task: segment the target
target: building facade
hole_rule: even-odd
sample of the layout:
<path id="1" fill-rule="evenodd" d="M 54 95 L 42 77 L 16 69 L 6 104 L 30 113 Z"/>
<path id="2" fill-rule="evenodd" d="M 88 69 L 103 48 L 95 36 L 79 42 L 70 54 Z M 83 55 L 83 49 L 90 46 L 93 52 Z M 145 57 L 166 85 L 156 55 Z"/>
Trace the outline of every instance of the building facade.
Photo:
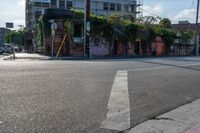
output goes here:
<path id="1" fill-rule="evenodd" d="M 122 12 L 120 13 L 125 13 L 129 12 L 136 16 L 136 1 L 134 0 L 91 0 L 91 12 L 98 15 L 109 15 L 115 13 Z M 57 8 L 72 9 L 70 8 L 80 9 L 84 9 L 85 4 L 84 0 L 56 0 Z"/>
<path id="2" fill-rule="evenodd" d="M 40 17 L 44 9 L 51 8 L 70 9 L 72 8 L 77 9 L 84 9 L 85 5 L 85 0 L 26 0 L 26 25 L 27 29 L 31 30 L 39 17 Z M 136 0 L 91 0 L 91 12 L 97 15 L 110 15 L 114 13 L 128 13 L 132 14 L 135 19 L 136 15 L 136 10 L 137 4 Z"/>
<path id="3" fill-rule="evenodd" d="M 26 22 L 26 27 L 29 31 L 30 30 L 32 29 L 34 24 L 35 24 L 37 20 L 41 15 L 43 10 L 50 7 L 51 3 L 50 0 L 26 0 L 25 16 Z"/>
<path id="4" fill-rule="evenodd" d="M 174 43 L 174 50 L 175 54 L 180 55 L 194 55 L 197 48 L 200 52 L 199 45 L 199 43 L 197 45 L 196 40 L 197 42 L 196 34 L 194 34 L 192 38 L 192 39 L 185 41 L 180 40 L 182 39 L 176 39 Z M 198 32 L 198 35 L 200 35 L 200 27 L 193 23 L 189 23 L 188 21 L 181 21 L 177 24 L 172 24 L 172 29 L 176 32 L 178 37 L 179 37 L 180 32 L 187 29 L 188 30 L 193 32 L 194 33 Z M 198 43 L 199 41 L 200 43 L 200 38 L 198 38 Z"/>

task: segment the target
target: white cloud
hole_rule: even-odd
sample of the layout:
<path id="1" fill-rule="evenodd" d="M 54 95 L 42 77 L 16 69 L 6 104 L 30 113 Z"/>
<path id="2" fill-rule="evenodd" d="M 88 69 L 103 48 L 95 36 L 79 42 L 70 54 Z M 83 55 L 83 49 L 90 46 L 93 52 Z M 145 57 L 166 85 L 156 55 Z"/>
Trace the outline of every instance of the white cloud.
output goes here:
<path id="1" fill-rule="evenodd" d="M 172 21 L 173 23 L 177 23 L 179 21 L 188 20 L 189 22 L 193 22 L 194 24 L 196 15 L 196 10 L 194 9 L 185 9 L 181 11 L 178 13 L 178 14 L 173 17 L 172 16 Z"/>
<path id="2" fill-rule="evenodd" d="M 17 3 L 19 6 L 24 7 L 25 7 L 25 0 L 18 0 Z"/>
<path id="3" fill-rule="evenodd" d="M 164 5 L 160 5 L 158 4 L 156 5 L 150 5 L 152 6 L 148 5 L 144 5 L 143 8 L 144 12 L 143 10 L 143 15 L 146 16 L 159 16 L 163 18 L 164 17 L 166 17 L 172 20 L 172 23 L 178 23 L 178 21 L 183 21 L 187 20 L 192 23 L 194 23 L 196 18 L 196 9 L 185 9 L 178 12 L 174 12 L 170 10 L 165 10 Z"/>
<path id="4" fill-rule="evenodd" d="M 14 29 L 17 29 L 18 27 L 18 25 L 25 25 L 25 0 L 13 0 L 9 1 L 11 0 L 3 2 L 0 6 L 0 27 L 5 27 L 5 23 L 8 22 L 13 22 L 15 27 Z"/>
<path id="5" fill-rule="evenodd" d="M 150 5 L 144 5 L 143 8 L 143 15 L 146 16 L 163 16 L 161 15 L 164 11 L 164 7 L 163 9 L 162 5 L 149 6 Z"/>

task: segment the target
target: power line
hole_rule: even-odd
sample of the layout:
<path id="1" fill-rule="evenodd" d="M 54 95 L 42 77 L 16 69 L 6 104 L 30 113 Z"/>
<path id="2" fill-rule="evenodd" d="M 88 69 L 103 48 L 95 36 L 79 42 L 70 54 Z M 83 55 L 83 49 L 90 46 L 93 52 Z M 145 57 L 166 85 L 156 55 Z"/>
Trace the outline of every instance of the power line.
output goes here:
<path id="1" fill-rule="evenodd" d="M 161 17 L 160 16 L 156 14 L 151 12 L 144 9 L 142 9 L 143 11 L 152 15 L 157 17 Z"/>

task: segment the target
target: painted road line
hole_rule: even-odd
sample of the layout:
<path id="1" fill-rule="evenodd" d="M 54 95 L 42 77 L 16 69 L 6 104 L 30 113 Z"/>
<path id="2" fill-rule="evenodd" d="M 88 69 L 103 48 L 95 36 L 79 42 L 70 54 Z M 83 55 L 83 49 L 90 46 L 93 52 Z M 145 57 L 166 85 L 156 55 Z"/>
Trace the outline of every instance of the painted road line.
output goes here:
<path id="1" fill-rule="evenodd" d="M 142 71 L 151 70 L 164 69 L 169 68 L 182 67 L 186 67 L 200 65 L 200 63 L 196 63 L 192 64 L 188 64 L 173 66 L 167 66 L 167 63 L 166 66 L 156 67 L 143 68 L 129 69 L 126 71 Z M 170 65 L 170 64 L 169 63 L 169 65 Z"/>
<path id="2" fill-rule="evenodd" d="M 113 130 L 122 131 L 127 129 L 130 128 L 130 106 L 129 101 L 128 82 L 128 75 L 127 71 L 118 71 L 115 77 L 111 91 L 110 97 L 107 108 L 108 110 L 107 114 L 107 118 L 101 123 L 101 128 L 104 128 Z"/>

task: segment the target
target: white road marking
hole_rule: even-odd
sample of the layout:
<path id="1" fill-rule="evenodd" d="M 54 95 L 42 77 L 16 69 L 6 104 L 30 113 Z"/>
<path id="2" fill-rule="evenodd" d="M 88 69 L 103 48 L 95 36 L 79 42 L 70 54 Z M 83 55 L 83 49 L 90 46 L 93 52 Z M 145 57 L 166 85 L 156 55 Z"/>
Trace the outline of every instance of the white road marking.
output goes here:
<path id="1" fill-rule="evenodd" d="M 111 92 L 109 102 L 107 108 L 108 110 L 107 117 L 101 124 L 101 128 L 103 128 L 115 130 L 122 131 L 127 129 L 130 128 L 130 105 L 129 101 L 128 84 L 128 75 L 127 71 L 118 71 L 115 77 Z"/>
<path id="2" fill-rule="evenodd" d="M 173 66 L 166 66 L 147 68 L 143 68 L 124 70 L 119 70 L 116 75 L 115 77 L 111 91 L 110 97 L 107 108 L 108 110 L 107 114 L 107 118 L 101 123 L 101 128 L 103 128 L 121 131 L 125 130 L 129 128 L 130 128 L 130 105 L 129 101 L 128 82 L 128 71 L 138 71 L 153 70 L 178 67 L 183 67 L 200 65 L 200 63 L 195 63 L 193 64 L 188 64 Z"/>

